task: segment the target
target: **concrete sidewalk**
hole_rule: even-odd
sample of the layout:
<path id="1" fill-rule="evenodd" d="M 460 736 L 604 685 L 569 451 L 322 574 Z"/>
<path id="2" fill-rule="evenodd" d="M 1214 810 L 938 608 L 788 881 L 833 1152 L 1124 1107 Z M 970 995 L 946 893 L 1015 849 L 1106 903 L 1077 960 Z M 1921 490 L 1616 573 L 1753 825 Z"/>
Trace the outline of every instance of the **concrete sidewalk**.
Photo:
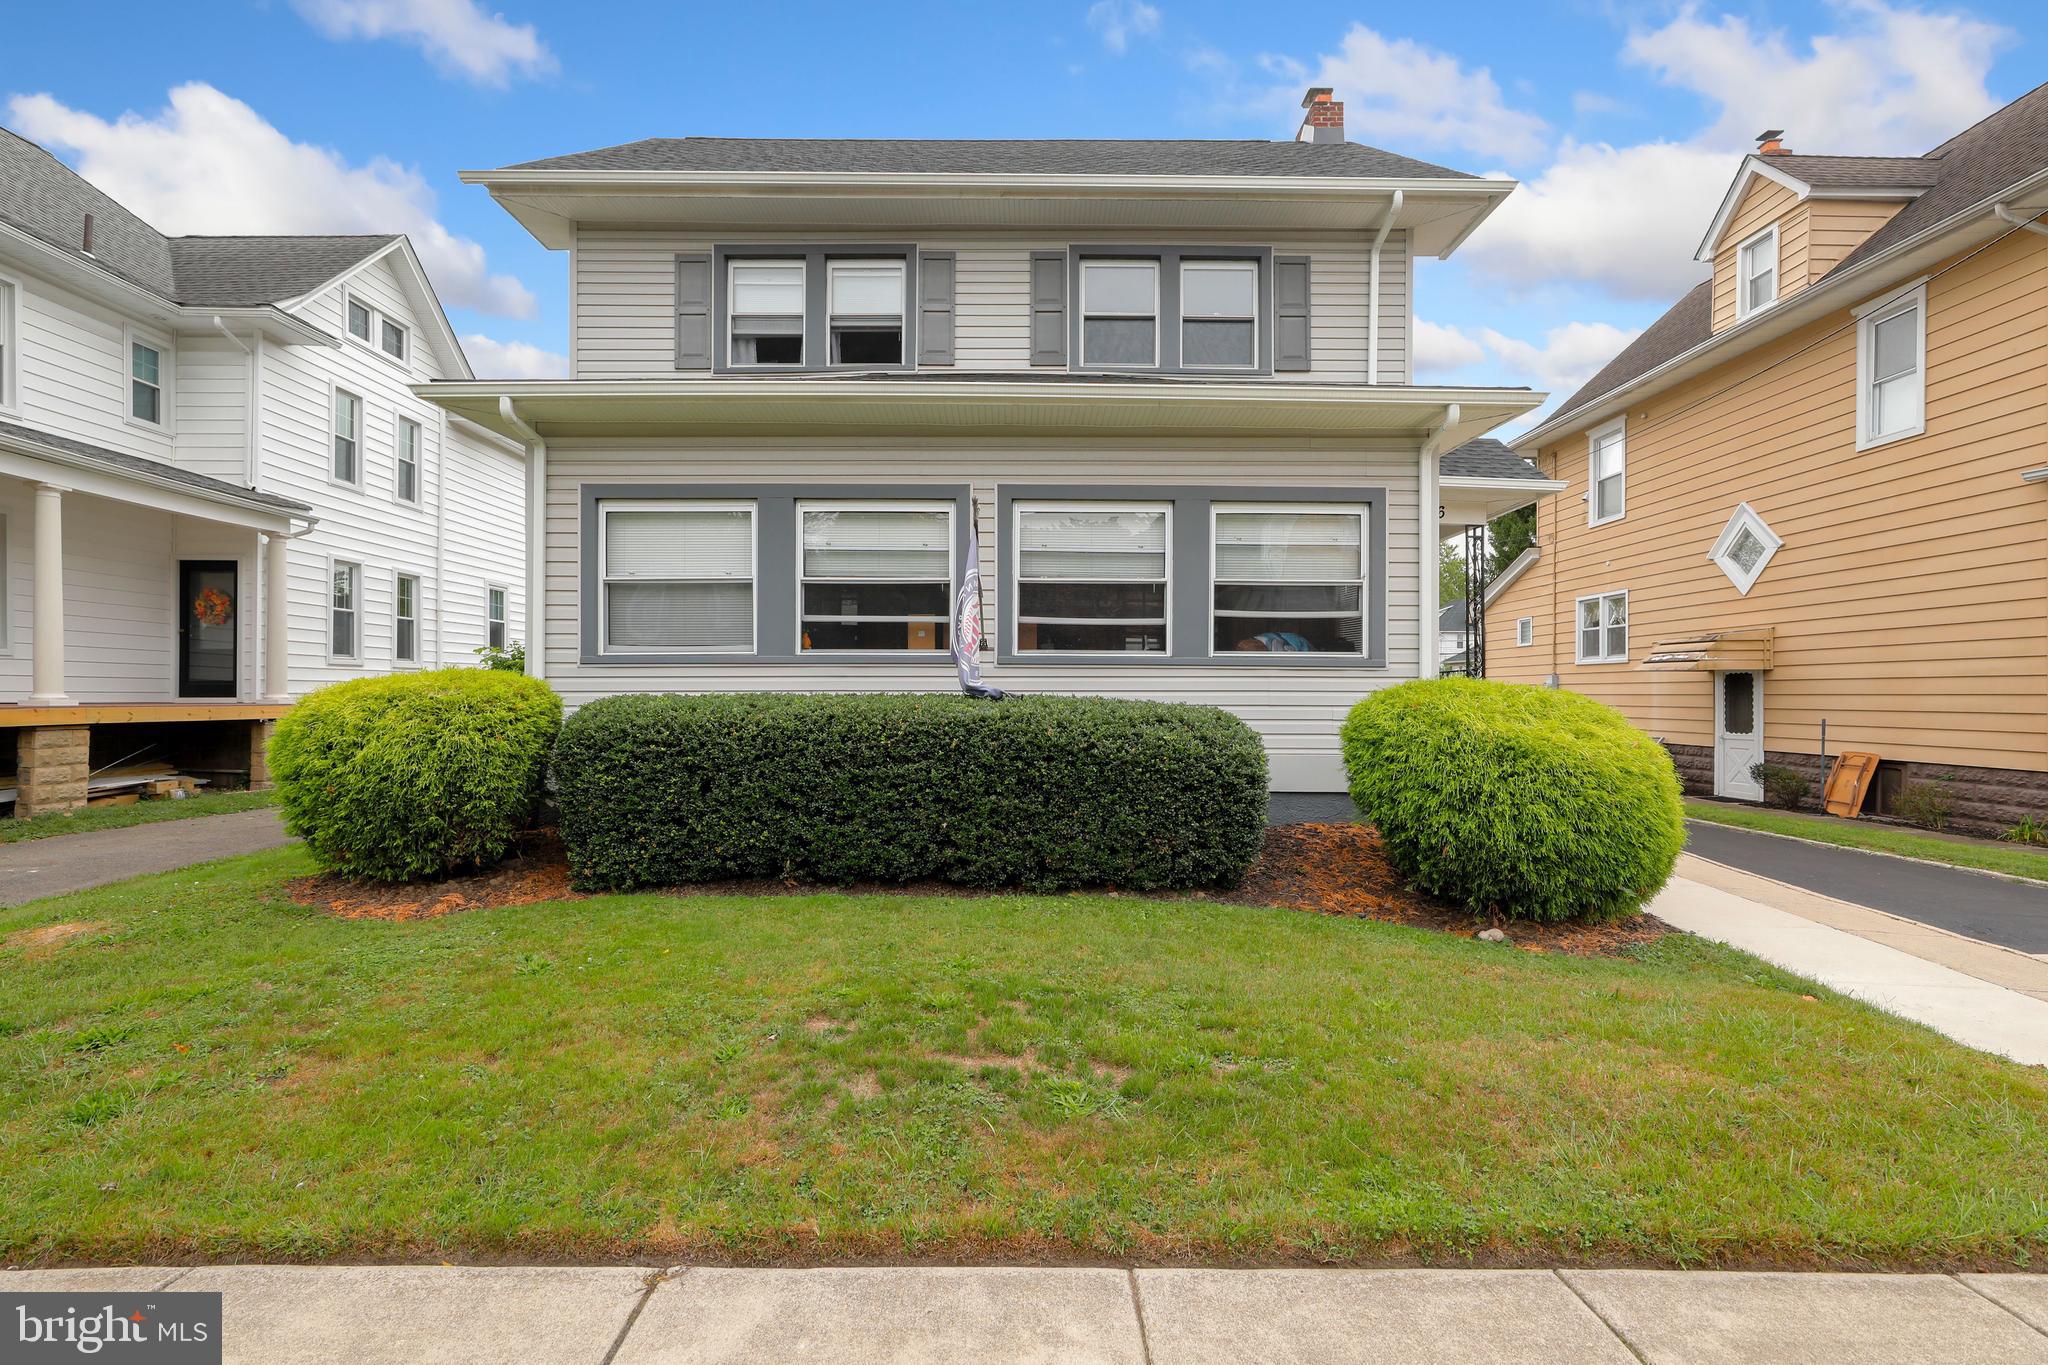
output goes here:
<path id="1" fill-rule="evenodd" d="M 91 888 L 139 875 L 167 871 L 216 859 L 267 850 L 290 842 L 277 809 L 269 808 L 163 821 L 114 829 L 56 835 L 0 846 L 0 905 L 19 905 L 38 898 Z"/>
<path id="2" fill-rule="evenodd" d="M 1899 1275 L 1567 1270 L 1290 1270 L 857 1268 L 810 1270 L 257 1266 L 0 1272 L 0 1291 L 221 1291 L 225 1361 L 255 1365 L 546 1362 L 562 1365 L 724 1365 L 737 1362 L 878 1362 L 1005 1361 L 1182 1365 L 1236 1362 L 1718 1362 L 2048 1362 L 2048 1277 L 2023 1275 Z"/>

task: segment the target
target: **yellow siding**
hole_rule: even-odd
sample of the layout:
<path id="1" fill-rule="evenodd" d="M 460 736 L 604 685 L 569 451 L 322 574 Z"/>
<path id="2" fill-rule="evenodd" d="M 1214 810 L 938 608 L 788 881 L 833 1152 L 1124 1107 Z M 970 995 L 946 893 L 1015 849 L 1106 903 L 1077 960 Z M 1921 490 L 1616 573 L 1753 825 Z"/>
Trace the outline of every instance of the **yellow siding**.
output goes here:
<path id="1" fill-rule="evenodd" d="M 1834 200 L 1811 200 L 1804 206 L 1808 216 L 1806 268 L 1809 282 L 1817 280 L 1831 270 L 1856 247 L 1904 208 L 1904 201 L 1887 202 Z"/>
<path id="2" fill-rule="evenodd" d="M 2048 335 L 2037 321 L 2048 292 L 2048 240 L 2017 233 L 1977 256 L 1947 263 L 1928 284 L 1927 432 L 1862 452 L 1855 451 L 1855 321 L 1847 309 L 1635 407 L 1627 415 L 1627 515 L 1599 528 L 1586 527 L 1586 437 L 1579 433 L 1539 452 L 1542 469 L 1570 486 L 1539 504 L 1540 561 L 1488 608 L 1488 674 L 1533 683 L 1555 673 L 1563 684 L 1619 706 L 1649 733 L 1678 744 L 1712 744 L 1713 712 L 1710 674 L 1650 672 L 1640 665 L 1652 642 L 1710 629 L 1774 626 L 1776 661 L 1765 682 L 1766 745 L 1773 750 L 1818 753 L 1820 721 L 1828 721 L 1828 750 L 1871 749 L 1889 758 L 2044 771 L 2048 760 L 2048 489 L 2021 483 L 2020 472 L 2048 463 Z M 1630 663 L 1575 666 L 1572 629 L 1576 596 L 1624 588 L 1630 592 Z M 1706 556 L 1736 506 L 1746 500 L 1785 542 L 1746 598 Z M 1535 617 L 1535 646 L 1515 646 L 1515 619 Z"/>
<path id="3" fill-rule="evenodd" d="M 1759 175 L 1748 188 L 1715 249 L 1712 329 L 1717 332 L 1737 321 L 1736 288 L 1737 255 L 1741 244 L 1774 221 L 1779 224 L 1780 297 L 1788 295 L 1804 285 L 1807 279 L 1807 208 L 1793 191 Z"/>

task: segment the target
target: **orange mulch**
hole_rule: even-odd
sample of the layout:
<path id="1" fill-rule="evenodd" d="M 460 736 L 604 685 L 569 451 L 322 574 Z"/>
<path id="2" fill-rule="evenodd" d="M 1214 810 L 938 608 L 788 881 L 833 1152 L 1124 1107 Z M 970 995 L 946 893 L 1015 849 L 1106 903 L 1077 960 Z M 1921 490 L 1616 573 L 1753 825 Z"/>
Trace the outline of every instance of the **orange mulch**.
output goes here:
<path id="1" fill-rule="evenodd" d="M 1269 827 L 1262 852 L 1243 884 L 1233 891 L 1195 895 L 1204 899 L 1372 919 L 1469 936 L 1491 927 L 1500 928 L 1514 946 L 1529 951 L 1591 956 L 1612 954 L 1660 938 L 1670 927 L 1645 914 L 1618 923 L 1549 925 L 1476 916 L 1410 889 L 1387 860 L 1376 830 L 1360 824 L 1310 823 Z M 422 883 L 387 885 L 325 875 L 296 878 L 286 888 L 296 902 L 345 919 L 419 920 L 474 909 L 584 898 L 571 888 L 562 844 L 552 829 L 529 834 L 514 857 L 488 871 Z M 696 885 L 674 891 L 690 895 L 785 895 L 827 891 L 954 896 L 988 894 L 971 889 L 935 883 L 825 887 L 791 881 L 748 880 Z"/>

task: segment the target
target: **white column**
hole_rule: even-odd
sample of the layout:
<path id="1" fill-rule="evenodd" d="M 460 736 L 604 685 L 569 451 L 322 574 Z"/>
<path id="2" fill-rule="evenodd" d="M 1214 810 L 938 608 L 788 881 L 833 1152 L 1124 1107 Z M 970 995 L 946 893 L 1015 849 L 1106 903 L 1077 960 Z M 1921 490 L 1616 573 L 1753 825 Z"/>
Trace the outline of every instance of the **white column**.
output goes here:
<path id="1" fill-rule="evenodd" d="M 34 570 L 31 705 L 64 706 L 76 704 L 66 694 L 65 624 L 62 515 L 63 490 L 49 484 L 36 485 L 34 520 Z"/>
<path id="2" fill-rule="evenodd" d="M 263 571 L 265 592 L 263 647 L 264 670 L 263 674 L 264 700 L 274 703 L 289 702 L 289 647 L 288 536 L 269 532 L 265 538 Z"/>

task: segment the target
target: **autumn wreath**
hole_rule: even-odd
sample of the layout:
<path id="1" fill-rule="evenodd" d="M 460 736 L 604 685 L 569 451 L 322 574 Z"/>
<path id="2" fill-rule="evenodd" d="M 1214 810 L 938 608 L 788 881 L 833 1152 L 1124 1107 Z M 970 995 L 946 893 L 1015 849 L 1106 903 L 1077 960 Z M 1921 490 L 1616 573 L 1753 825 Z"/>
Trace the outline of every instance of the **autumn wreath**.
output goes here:
<path id="1" fill-rule="evenodd" d="M 227 624 L 232 611 L 232 599 L 229 594 L 213 588 L 208 588 L 201 591 L 194 600 L 192 607 L 194 617 L 200 624 L 208 626 L 219 626 Z"/>

